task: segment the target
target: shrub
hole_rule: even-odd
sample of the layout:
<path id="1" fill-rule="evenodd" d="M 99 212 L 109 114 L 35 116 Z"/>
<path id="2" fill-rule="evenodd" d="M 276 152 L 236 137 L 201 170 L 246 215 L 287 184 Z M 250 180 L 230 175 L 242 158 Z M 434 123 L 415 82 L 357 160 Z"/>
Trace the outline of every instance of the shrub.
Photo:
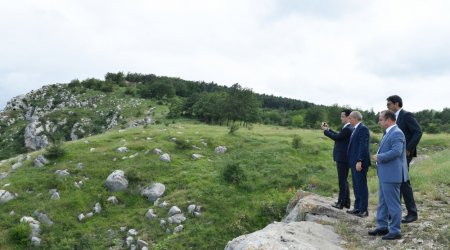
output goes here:
<path id="1" fill-rule="evenodd" d="M 284 214 L 285 209 L 285 205 L 284 203 L 280 203 L 278 204 L 272 201 L 268 201 L 270 202 L 265 202 L 261 205 L 260 212 L 263 217 L 267 217 L 269 220 L 270 221 L 280 221 L 282 218 Z"/>
<path id="2" fill-rule="evenodd" d="M 131 169 L 127 171 L 126 171 L 125 175 L 129 182 L 132 183 L 137 183 L 141 181 L 142 179 L 141 172 L 135 169 Z"/>
<path id="3" fill-rule="evenodd" d="M 44 154 L 47 158 L 51 159 L 55 159 L 64 155 L 65 153 L 61 146 L 62 143 L 59 141 L 52 143 L 48 148 L 47 146 L 46 151 Z"/>
<path id="4" fill-rule="evenodd" d="M 31 228 L 29 224 L 25 223 L 19 223 L 19 224 L 9 230 L 9 236 L 12 241 L 19 245 L 24 246 L 28 245 L 30 242 L 29 237 L 31 233 Z"/>
<path id="5" fill-rule="evenodd" d="M 229 128 L 229 132 L 228 132 L 229 134 L 233 134 L 239 129 L 239 125 L 235 123 L 234 123 L 230 125 Z"/>
<path id="6" fill-rule="evenodd" d="M 183 150 L 188 149 L 192 149 L 192 143 L 188 140 L 180 138 L 176 140 L 175 139 L 176 148 L 179 149 Z"/>
<path id="7" fill-rule="evenodd" d="M 297 135 L 294 135 L 293 139 L 292 140 L 292 147 L 295 149 L 299 149 L 301 145 L 301 137 Z"/>
<path id="8" fill-rule="evenodd" d="M 240 184 L 247 179 L 245 172 L 239 164 L 240 163 L 229 163 L 225 166 L 222 174 L 225 181 L 232 184 L 238 185 Z"/>

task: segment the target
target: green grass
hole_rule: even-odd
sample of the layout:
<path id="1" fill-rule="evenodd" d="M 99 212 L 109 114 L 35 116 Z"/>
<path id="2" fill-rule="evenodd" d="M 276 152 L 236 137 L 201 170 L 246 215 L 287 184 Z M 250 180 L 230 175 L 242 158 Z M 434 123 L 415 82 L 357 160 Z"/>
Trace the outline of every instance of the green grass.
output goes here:
<path id="1" fill-rule="evenodd" d="M 222 249 L 228 241 L 240 235 L 258 230 L 275 220 L 279 221 L 284 215 L 289 200 L 298 188 L 329 196 L 338 192 L 335 165 L 331 158 L 333 143 L 318 130 L 291 129 L 271 126 L 253 125 L 251 129 L 242 128 L 230 135 L 226 126 L 210 126 L 187 120 L 123 130 L 116 130 L 100 135 L 62 144 L 64 155 L 42 168 L 33 168 L 30 160 L 26 161 L 23 167 L 18 169 L 7 178 L 0 181 L 0 186 L 10 183 L 6 190 L 19 194 L 18 198 L 0 206 L 0 249 L 14 249 L 18 247 L 9 236 L 22 216 L 31 216 L 36 209 L 47 214 L 54 222 L 53 227 L 44 227 L 41 234 L 42 249 L 106 249 L 117 244 L 126 237 L 126 232 L 121 232 L 120 227 L 136 228 L 139 232 L 139 238 L 150 243 L 152 249 Z M 419 191 L 427 191 L 434 184 L 434 178 L 448 187 L 448 158 L 440 154 L 429 159 L 435 163 L 434 169 L 420 181 L 420 175 L 427 172 L 428 166 L 423 162 L 413 169 L 411 178 Z M 109 204 L 106 200 L 110 195 L 104 184 L 108 174 L 117 169 L 123 170 L 130 179 L 130 187 L 124 191 L 113 193 L 121 202 L 117 205 Z M 178 205 L 187 216 L 183 232 L 176 234 L 168 234 L 159 225 L 159 219 L 166 218 L 170 205 Z M 156 207 L 140 195 L 139 189 L 157 181 L 167 186 L 162 199 L 170 203 L 167 209 Z M 246 178 L 234 184 L 226 181 L 223 176 L 224 167 L 233 162 L 238 163 Z M 77 220 L 78 214 L 90 212 L 97 201 L 104 207 L 100 214 L 81 222 Z M 202 206 L 202 216 L 195 218 L 187 214 L 187 207 L 190 203 Z M 170 140 L 174 137 L 187 140 L 201 149 L 181 148 Z M 170 154 L 172 159 L 170 163 L 161 162 L 153 152 L 154 147 Z M 441 143 L 449 138 L 423 136 L 424 144 L 434 146 L 434 141 Z M 371 169 L 369 185 L 371 194 L 377 190 L 375 172 Z M 159 218 L 151 221 L 144 217 L 149 208 L 154 208 Z M 50 188 L 58 188 L 61 200 L 50 200 Z M 58 177 L 53 173 L 59 169 L 68 169 L 71 175 L 66 177 Z M 228 147 L 226 154 L 214 154 L 214 148 L 220 145 Z M 0 167 L 0 172 L 7 171 L 14 162 L 5 162 Z M 292 146 L 294 135 L 302 139 L 298 149 Z M 129 153 L 119 153 L 114 150 L 122 146 L 128 147 Z M 205 156 L 198 160 L 191 160 L 193 152 Z M 74 187 L 74 181 L 84 181 L 81 189 Z M 84 163 L 84 169 L 77 169 L 77 162 Z M 137 157 L 124 159 L 121 158 L 138 153 Z M 165 111 L 158 111 L 162 118 Z M 202 145 L 202 141 L 207 142 L 207 146 Z M 176 225 L 168 225 L 172 230 Z M 41 152 L 34 152 L 33 157 Z M 13 210 L 15 215 L 8 215 Z M 94 153 L 89 150 L 95 148 Z"/>

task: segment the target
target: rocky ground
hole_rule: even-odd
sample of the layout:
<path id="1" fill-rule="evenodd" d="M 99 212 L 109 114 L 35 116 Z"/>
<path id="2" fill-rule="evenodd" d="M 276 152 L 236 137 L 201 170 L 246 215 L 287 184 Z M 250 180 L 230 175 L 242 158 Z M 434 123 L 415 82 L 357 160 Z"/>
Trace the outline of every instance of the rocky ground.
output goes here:
<path id="1" fill-rule="evenodd" d="M 359 249 L 363 247 L 366 249 L 450 249 L 450 204 L 450 193 L 445 191 L 450 187 L 435 187 L 439 190 L 442 190 L 440 200 L 436 200 L 426 194 L 415 194 L 420 202 L 417 202 L 419 213 L 419 220 L 408 224 L 402 224 L 401 228 L 403 238 L 399 240 L 389 241 L 382 240 L 381 237 L 369 236 L 368 231 L 376 226 L 376 207 L 371 208 L 370 216 L 361 220 L 361 223 L 348 225 L 351 228 L 345 233 L 351 233 L 351 236 L 342 235 L 343 230 L 339 233 L 344 239 L 346 244 L 344 245 L 350 249 Z"/>

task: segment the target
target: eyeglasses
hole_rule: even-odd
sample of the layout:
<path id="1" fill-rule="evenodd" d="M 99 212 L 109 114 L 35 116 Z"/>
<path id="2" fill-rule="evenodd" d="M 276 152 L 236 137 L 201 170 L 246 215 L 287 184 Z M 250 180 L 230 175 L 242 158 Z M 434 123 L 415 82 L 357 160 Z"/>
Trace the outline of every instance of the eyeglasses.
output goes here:
<path id="1" fill-rule="evenodd" d="M 393 104 L 392 102 L 388 102 L 386 106 L 389 107 L 390 105 L 394 105 Z"/>

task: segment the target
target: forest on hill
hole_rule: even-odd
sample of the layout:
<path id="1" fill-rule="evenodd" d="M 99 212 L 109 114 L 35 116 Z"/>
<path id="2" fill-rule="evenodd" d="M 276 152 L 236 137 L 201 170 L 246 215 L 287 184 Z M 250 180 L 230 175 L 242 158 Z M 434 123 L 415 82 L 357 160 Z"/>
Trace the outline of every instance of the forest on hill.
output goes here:
<path id="1" fill-rule="evenodd" d="M 89 78 L 81 81 L 77 79 L 65 84 L 53 84 L 12 99 L 0 114 L 0 160 L 37 148 L 27 145 L 27 141 L 34 141 L 37 136 L 45 136 L 51 141 L 66 141 L 83 138 L 88 135 L 98 134 L 116 126 L 124 128 L 144 117 L 152 106 L 165 106 L 167 111 L 151 122 L 158 123 L 169 123 L 181 118 L 195 119 L 205 123 L 238 127 L 254 124 L 277 125 L 286 127 L 311 129 L 318 128 L 321 121 L 327 121 L 333 129 L 340 127 L 340 114 L 342 109 L 347 107 L 318 105 L 304 101 L 265 94 L 254 93 L 252 89 L 246 88 L 237 83 L 229 87 L 212 82 L 189 81 L 174 77 L 158 76 L 151 74 L 127 73 L 106 73 L 104 80 Z M 450 109 L 446 107 L 443 111 L 424 110 L 415 114 L 425 133 L 450 133 Z M 381 132 L 376 113 L 372 110 L 362 110 L 364 123 L 374 132 Z M 40 144 L 46 145 L 45 141 Z"/>
<path id="2" fill-rule="evenodd" d="M 174 77 L 158 76 L 151 74 L 127 73 L 117 72 L 119 73 L 106 73 L 104 81 L 93 79 L 88 79 L 83 81 L 75 80 L 68 85 L 95 89 L 106 92 L 114 91 L 115 86 L 126 87 L 125 94 L 142 98 L 154 98 L 166 101 L 170 104 L 170 111 L 169 118 L 182 116 L 196 119 L 213 124 L 221 124 L 230 122 L 241 121 L 245 123 L 251 122 L 303 128 L 317 128 L 321 121 L 327 121 L 333 126 L 340 126 L 339 114 L 342 109 L 352 107 L 341 107 L 337 105 L 327 106 L 314 104 L 309 102 L 288 98 L 264 94 L 255 93 L 250 89 L 243 87 L 238 83 L 230 87 L 219 85 L 213 82 L 209 83 L 194 81 L 189 81 Z M 424 110 L 414 113 L 425 132 L 431 133 L 450 132 L 450 108 L 444 108 L 443 111 Z M 378 131 L 377 118 L 376 113 L 372 110 L 361 110 L 366 124 L 374 131 Z"/>

